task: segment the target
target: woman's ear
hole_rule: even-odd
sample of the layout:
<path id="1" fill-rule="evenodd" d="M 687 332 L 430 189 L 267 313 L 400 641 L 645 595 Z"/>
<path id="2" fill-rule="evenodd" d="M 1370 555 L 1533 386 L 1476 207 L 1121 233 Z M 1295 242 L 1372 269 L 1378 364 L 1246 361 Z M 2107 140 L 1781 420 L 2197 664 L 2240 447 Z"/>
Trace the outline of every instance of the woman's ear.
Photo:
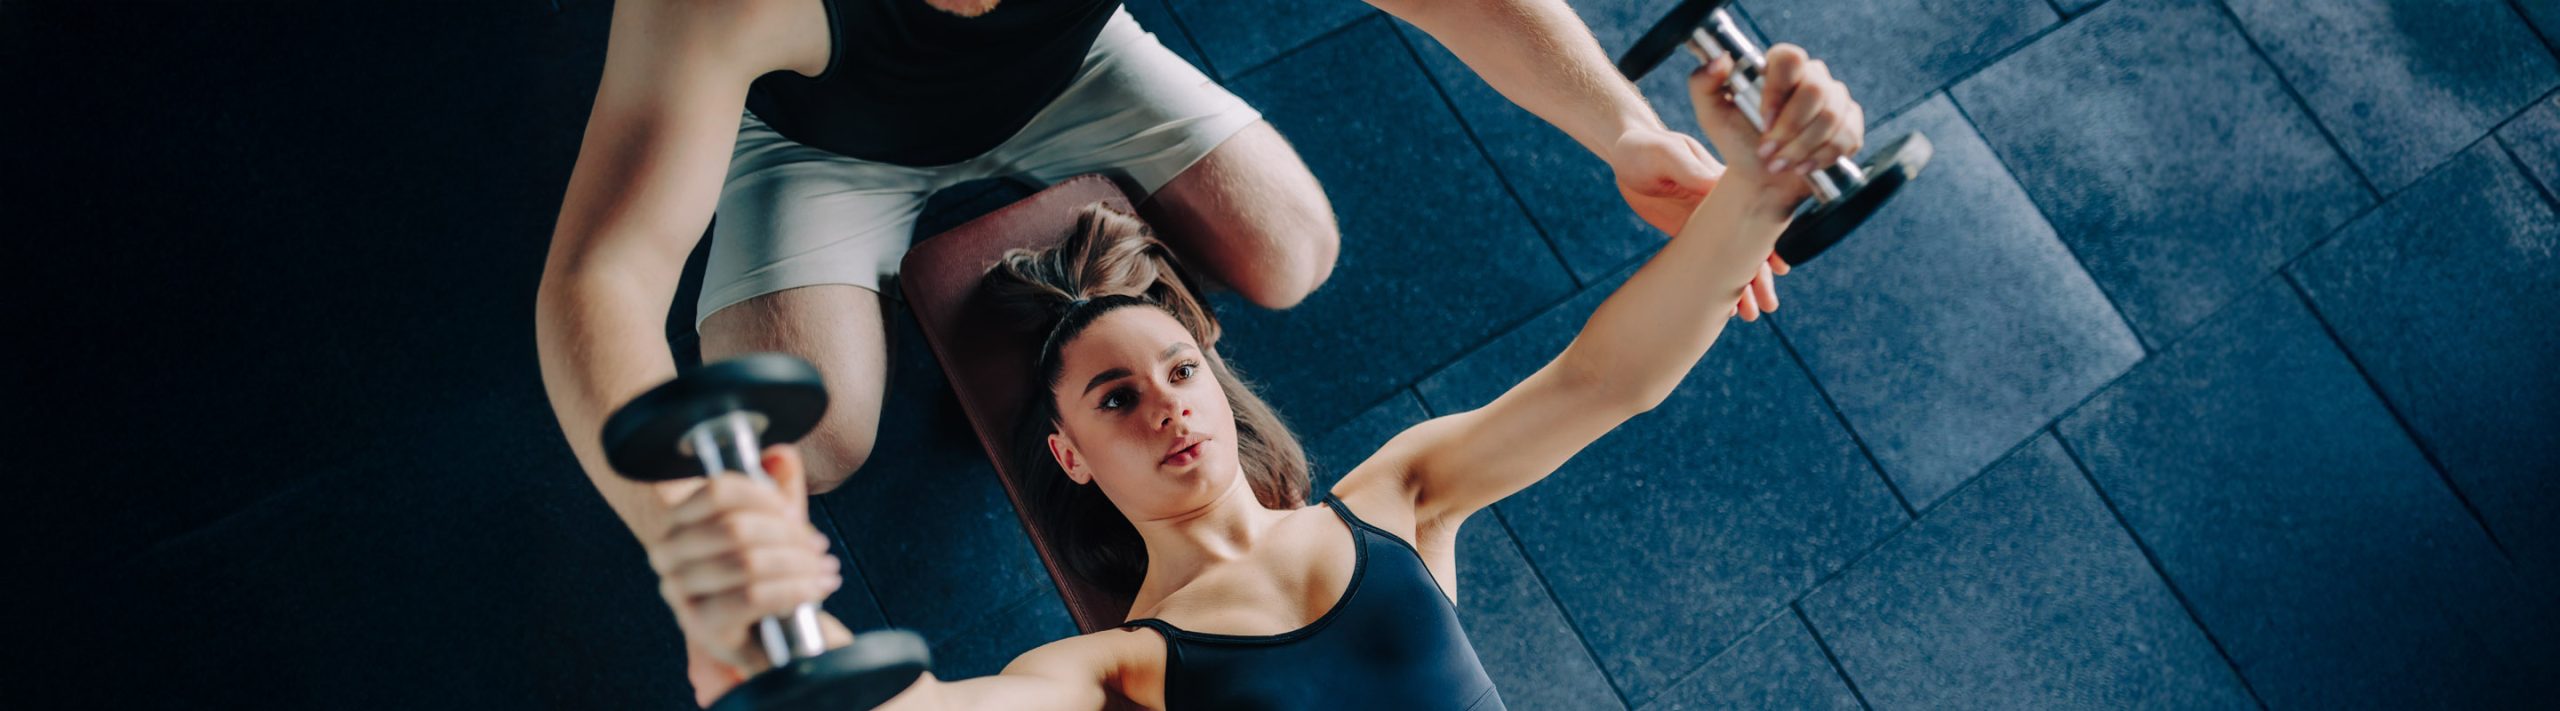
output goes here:
<path id="1" fill-rule="evenodd" d="M 1091 480 L 1090 473 L 1084 470 L 1079 454 L 1061 432 L 1052 432 L 1046 439 L 1049 450 L 1060 467 L 1072 481 L 1079 485 L 1089 484 Z"/>

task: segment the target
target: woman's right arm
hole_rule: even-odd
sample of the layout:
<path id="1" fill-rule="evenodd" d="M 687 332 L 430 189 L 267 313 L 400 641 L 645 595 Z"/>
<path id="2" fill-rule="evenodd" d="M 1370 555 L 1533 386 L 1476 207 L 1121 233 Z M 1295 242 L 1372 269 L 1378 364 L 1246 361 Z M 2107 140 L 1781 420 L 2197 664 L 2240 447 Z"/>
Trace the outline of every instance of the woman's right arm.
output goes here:
<path id="1" fill-rule="evenodd" d="M 795 447 L 769 447 L 762 462 L 775 479 L 771 487 L 735 475 L 713 479 L 671 509 L 667 535 L 645 541 L 651 565 L 661 574 L 660 592 L 689 641 L 699 644 L 724 667 L 725 683 L 707 684 L 697 677 L 697 700 L 707 706 L 733 685 L 770 664 L 750 632 L 758 618 L 788 614 L 802 604 L 822 599 L 841 585 L 840 562 L 829 553 L 828 542 L 807 522 L 804 467 Z M 1114 689 L 1152 707 L 1159 707 L 1165 645 L 1152 631 L 1107 630 L 1048 643 L 1019 656 L 998 675 L 946 682 L 927 675 L 881 708 L 888 711 L 937 711 L 945 709 L 1007 709 L 1085 711 L 1102 708 Z M 821 615 L 829 649 L 849 644 L 854 636 L 831 617 Z"/>
<path id="2" fill-rule="evenodd" d="M 554 233 L 537 295 L 536 337 L 543 381 L 559 423 L 585 473 L 626 525 L 643 541 L 664 532 L 668 509 L 700 485 L 694 480 L 652 485 L 636 484 L 616 475 L 605 462 L 599 440 L 601 424 L 614 408 L 676 374 L 663 334 L 664 315 L 686 257 L 710 221 L 729 162 L 747 89 L 752 80 L 779 62 L 751 36 L 772 23 L 774 3 L 753 1 L 704 3 L 639 0 L 615 5 L 602 77 Z"/>
<path id="3" fill-rule="evenodd" d="M 1148 708 L 1162 708 L 1160 673 L 1163 659 L 1163 642 L 1150 631 L 1107 630 L 1052 642 L 1022 654 L 997 675 L 945 682 L 929 677 L 882 707 L 880 711 L 929 711 L 995 709 L 1035 711 L 1091 711 L 1104 708 L 1116 690 Z"/>

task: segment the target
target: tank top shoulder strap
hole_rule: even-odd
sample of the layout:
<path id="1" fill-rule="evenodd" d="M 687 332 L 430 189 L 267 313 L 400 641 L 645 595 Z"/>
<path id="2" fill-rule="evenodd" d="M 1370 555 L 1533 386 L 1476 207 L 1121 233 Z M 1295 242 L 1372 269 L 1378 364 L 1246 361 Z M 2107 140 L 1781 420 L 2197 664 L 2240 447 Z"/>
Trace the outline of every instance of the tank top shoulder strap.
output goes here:
<path id="1" fill-rule="evenodd" d="M 1151 617 L 1123 622 L 1118 629 L 1126 630 L 1145 629 L 1154 631 L 1164 641 L 1166 654 L 1167 669 L 1178 667 L 1183 656 L 1181 642 L 1185 633 L 1177 627 L 1160 619 Z"/>
<path id="2" fill-rule="evenodd" d="M 1399 535 L 1369 523 L 1359 517 L 1353 512 L 1337 497 L 1329 492 L 1321 501 L 1329 506 L 1356 534 L 1363 533 L 1381 537 L 1417 554 L 1418 550 L 1412 542 Z"/>
<path id="3" fill-rule="evenodd" d="M 1123 622 L 1118 628 L 1123 630 L 1141 628 L 1153 630 L 1170 639 L 1177 630 L 1168 623 L 1156 618 L 1151 617 Z"/>
<path id="4" fill-rule="evenodd" d="M 1370 526 L 1356 515 L 1336 496 L 1328 492 L 1319 502 L 1328 506 L 1338 517 L 1355 530 L 1375 530 Z"/>

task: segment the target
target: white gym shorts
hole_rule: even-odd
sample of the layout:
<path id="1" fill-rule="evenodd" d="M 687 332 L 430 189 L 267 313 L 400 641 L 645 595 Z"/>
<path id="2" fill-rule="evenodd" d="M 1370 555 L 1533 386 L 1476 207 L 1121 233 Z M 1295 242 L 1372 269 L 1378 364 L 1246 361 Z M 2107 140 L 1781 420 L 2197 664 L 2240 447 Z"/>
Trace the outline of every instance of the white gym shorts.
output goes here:
<path id="1" fill-rule="evenodd" d="M 1170 51 L 1121 9 L 1105 24 L 1071 85 L 1008 140 L 975 159 L 937 167 L 911 167 L 861 160 L 796 143 L 778 134 L 752 113 L 745 113 L 718 207 L 695 324 L 719 309 L 765 294 L 817 284 L 846 284 L 874 290 L 898 268 L 928 196 L 953 184 L 1015 174 L 1045 185 L 1084 173 L 1103 173 L 1150 195 L 1236 133 L 1260 120 L 1262 115 Z"/>

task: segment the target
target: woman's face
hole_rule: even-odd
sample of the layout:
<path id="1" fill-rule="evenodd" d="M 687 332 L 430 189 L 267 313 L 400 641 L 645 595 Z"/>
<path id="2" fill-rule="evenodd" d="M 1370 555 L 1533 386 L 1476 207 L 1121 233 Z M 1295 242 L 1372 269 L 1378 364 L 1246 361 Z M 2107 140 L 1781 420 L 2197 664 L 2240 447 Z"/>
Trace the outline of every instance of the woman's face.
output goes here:
<path id="1" fill-rule="evenodd" d="M 1200 347 L 1179 321 L 1156 307 L 1120 307 L 1101 316 L 1060 349 L 1061 376 L 1051 391 L 1060 412 L 1059 431 L 1048 438 L 1052 455 L 1075 482 L 1096 484 L 1133 521 L 1165 518 L 1193 511 L 1210 503 L 1234 483 L 1239 470 L 1232 410 Z"/>

